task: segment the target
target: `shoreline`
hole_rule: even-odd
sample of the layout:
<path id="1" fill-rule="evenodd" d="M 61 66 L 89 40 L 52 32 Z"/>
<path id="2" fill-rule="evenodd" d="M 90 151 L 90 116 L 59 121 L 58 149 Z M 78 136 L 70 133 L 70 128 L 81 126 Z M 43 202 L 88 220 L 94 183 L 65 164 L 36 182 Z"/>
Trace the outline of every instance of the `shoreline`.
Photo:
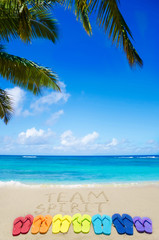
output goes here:
<path id="1" fill-rule="evenodd" d="M 15 187 L 34 188 L 91 188 L 110 187 L 143 187 L 154 186 L 158 186 L 159 188 L 159 180 L 150 181 L 126 182 L 114 182 L 96 183 L 29 183 L 10 180 L 11 181 L 0 181 L 0 188 L 9 187 Z"/>

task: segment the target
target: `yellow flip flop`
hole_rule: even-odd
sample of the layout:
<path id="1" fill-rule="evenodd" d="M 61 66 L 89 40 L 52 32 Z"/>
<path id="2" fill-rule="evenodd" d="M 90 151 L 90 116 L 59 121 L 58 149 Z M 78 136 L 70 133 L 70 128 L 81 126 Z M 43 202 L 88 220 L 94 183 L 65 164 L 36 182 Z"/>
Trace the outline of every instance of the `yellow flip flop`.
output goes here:
<path id="1" fill-rule="evenodd" d="M 52 221 L 52 216 L 50 215 L 46 215 L 42 221 L 40 228 L 40 233 L 43 234 L 44 234 L 48 231 Z"/>
<path id="2" fill-rule="evenodd" d="M 84 215 L 83 215 L 81 220 L 82 226 L 82 232 L 85 233 L 89 233 L 91 224 L 91 216 L 86 214 Z"/>
<path id="3" fill-rule="evenodd" d="M 65 215 L 62 219 L 62 223 L 60 231 L 63 233 L 69 232 L 68 231 L 72 220 L 71 216 L 67 215 Z"/>
<path id="4" fill-rule="evenodd" d="M 56 233 L 55 234 L 60 232 L 62 217 L 62 215 L 60 214 L 56 215 L 55 215 L 52 220 L 52 233 Z"/>
<path id="5" fill-rule="evenodd" d="M 73 228 L 75 233 L 80 233 L 82 231 L 81 222 L 81 215 L 82 214 L 79 213 L 75 214 L 72 218 Z"/>
<path id="6" fill-rule="evenodd" d="M 39 215 L 35 217 L 33 221 L 31 232 L 33 234 L 37 234 L 39 232 L 41 224 L 44 218 L 42 215 Z"/>

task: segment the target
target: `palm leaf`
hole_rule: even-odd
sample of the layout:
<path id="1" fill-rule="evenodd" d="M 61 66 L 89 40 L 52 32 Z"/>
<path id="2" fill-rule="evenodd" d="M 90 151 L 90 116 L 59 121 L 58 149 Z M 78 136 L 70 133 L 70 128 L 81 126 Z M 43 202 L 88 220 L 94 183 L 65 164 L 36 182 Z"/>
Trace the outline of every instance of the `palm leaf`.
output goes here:
<path id="1" fill-rule="evenodd" d="M 30 1 L 23 1 L 23 4 L 19 5 L 17 4 L 18 0 L 15 0 L 15 4 L 12 3 L 10 8 L 10 1 L 8 0 L 3 0 L 0 4 L 0 40 L 5 40 L 9 41 L 12 38 L 16 38 L 20 36 L 21 39 L 26 43 L 31 41 L 32 39 L 37 38 L 43 38 L 48 39 L 55 43 L 56 39 L 58 38 L 57 21 L 53 18 L 51 13 L 46 7 L 36 6 L 28 8 L 28 7 L 26 3 Z M 2 3 L 6 1 L 6 4 Z"/>
<path id="2" fill-rule="evenodd" d="M 126 23 L 118 7 L 119 0 L 102 0 L 104 1 L 96 0 L 90 0 L 89 6 L 92 13 L 94 10 L 95 14 L 97 11 L 97 23 L 98 23 L 100 27 L 104 28 L 105 31 L 112 40 L 112 41 L 117 47 L 122 46 L 129 62 L 130 66 L 136 65 L 137 64 L 140 66 L 144 65 L 143 64 L 142 60 L 137 52 L 133 46 L 132 42 L 131 42 L 130 38 L 133 39 L 131 32 Z"/>
<path id="3" fill-rule="evenodd" d="M 35 38 L 39 38 L 39 37 L 51 40 L 54 44 L 58 36 L 57 20 L 53 19 L 52 17 L 52 13 L 47 10 L 39 8 L 40 7 L 33 7 L 35 8 L 31 8 L 29 11 L 31 15 L 30 23 L 31 25 L 32 37 Z"/>
<path id="4" fill-rule="evenodd" d="M 3 119 L 6 124 L 7 124 L 10 119 L 13 112 L 12 103 L 11 99 L 7 93 L 7 92 L 1 89 L 0 90 L 0 118 Z"/>
<path id="5" fill-rule="evenodd" d="M 0 52 L 0 75 L 8 80 L 12 83 L 16 85 L 24 88 L 34 93 L 35 94 L 39 94 L 41 91 L 42 87 L 48 87 L 53 89 L 57 91 L 60 91 L 60 87 L 59 87 L 57 78 L 56 74 L 51 71 L 50 69 L 40 66 L 37 64 L 24 58 L 16 57 L 18 56 L 11 55 L 5 52 Z"/>

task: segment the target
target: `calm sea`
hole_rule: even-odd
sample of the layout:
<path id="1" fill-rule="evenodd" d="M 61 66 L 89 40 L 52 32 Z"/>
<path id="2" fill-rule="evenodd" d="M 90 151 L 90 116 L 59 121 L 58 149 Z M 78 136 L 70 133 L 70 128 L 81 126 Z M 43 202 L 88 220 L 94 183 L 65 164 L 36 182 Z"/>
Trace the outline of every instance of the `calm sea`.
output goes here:
<path id="1" fill-rule="evenodd" d="M 152 181 L 159 181 L 159 156 L 0 156 L 0 182 L 15 181 L 30 184 L 44 183 L 69 184 L 79 184 L 108 183 L 129 182 Z"/>

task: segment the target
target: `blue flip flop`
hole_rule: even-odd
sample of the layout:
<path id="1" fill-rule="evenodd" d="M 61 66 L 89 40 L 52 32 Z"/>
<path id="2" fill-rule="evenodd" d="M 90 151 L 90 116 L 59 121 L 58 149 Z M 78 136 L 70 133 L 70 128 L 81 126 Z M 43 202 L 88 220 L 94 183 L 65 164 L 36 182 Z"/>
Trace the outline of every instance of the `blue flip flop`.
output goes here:
<path id="1" fill-rule="evenodd" d="M 98 214 L 94 215 L 92 218 L 92 222 L 95 234 L 100 235 L 98 234 L 102 234 L 103 231 L 102 226 L 102 217 Z"/>
<path id="2" fill-rule="evenodd" d="M 112 220 L 114 225 L 116 229 L 119 234 L 124 234 L 125 232 L 125 227 L 121 216 L 119 215 L 121 214 L 115 214 L 112 216 Z"/>
<path id="3" fill-rule="evenodd" d="M 107 215 L 103 215 L 102 217 L 103 229 L 103 234 L 108 235 L 112 234 L 111 233 L 112 219 L 111 217 Z"/>
<path id="4" fill-rule="evenodd" d="M 127 235 L 133 235 L 133 220 L 131 216 L 127 214 L 123 214 L 122 217 L 123 222 L 125 226 L 125 231 Z"/>

